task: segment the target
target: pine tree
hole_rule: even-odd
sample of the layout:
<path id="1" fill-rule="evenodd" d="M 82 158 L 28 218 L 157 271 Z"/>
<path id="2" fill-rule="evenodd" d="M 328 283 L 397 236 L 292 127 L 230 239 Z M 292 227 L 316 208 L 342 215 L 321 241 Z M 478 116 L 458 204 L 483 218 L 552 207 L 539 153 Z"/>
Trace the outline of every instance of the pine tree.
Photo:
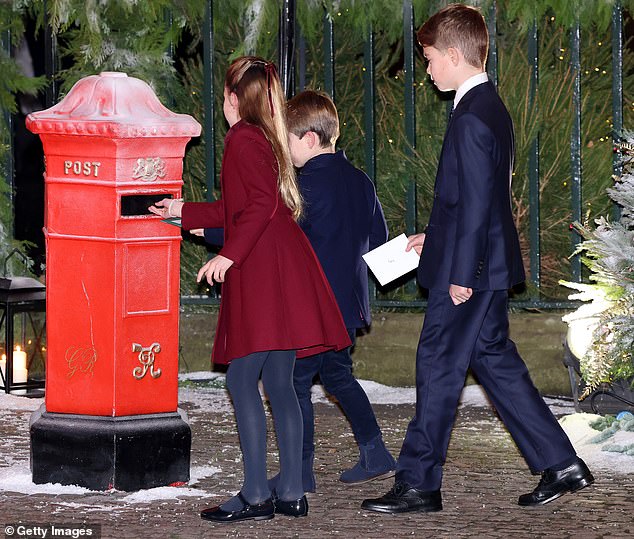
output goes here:
<path id="1" fill-rule="evenodd" d="M 595 230 L 576 222 L 573 226 L 585 238 L 577 251 L 583 254 L 583 262 L 591 271 L 590 280 L 594 283 L 585 285 L 567 282 L 561 283 L 580 292 L 569 297 L 590 302 L 563 318 L 569 323 L 582 319 L 595 319 L 591 345 L 580 360 L 581 372 L 586 388 L 582 398 L 601 384 L 634 377 L 634 358 L 633 354 L 634 338 L 634 132 L 624 133 L 624 140 L 616 146 L 622 155 L 623 173 L 607 191 L 611 199 L 619 206 L 621 215 L 616 222 L 604 217 L 597 218 Z"/>
<path id="2" fill-rule="evenodd" d="M 46 85 L 46 81 L 43 77 L 29 78 L 22 73 L 8 52 L 12 46 L 16 46 L 24 31 L 21 11 L 7 2 L 0 2 L 0 72 L 2 76 L 0 80 L 0 265 L 6 259 L 15 247 L 26 251 L 24 242 L 16 241 L 13 237 L 12 229 L 13 213 L 11 191 L 13 187 L 12 178 L 8 177 L 9 169 L 8 165 L 11 148 L 8 118 L 17 111 L 16 95 L 21 93 L 34 95 Z M 21 257 L 12 257 L 7 273 L 23 273 L 29 269 L 23 266 Z"/>

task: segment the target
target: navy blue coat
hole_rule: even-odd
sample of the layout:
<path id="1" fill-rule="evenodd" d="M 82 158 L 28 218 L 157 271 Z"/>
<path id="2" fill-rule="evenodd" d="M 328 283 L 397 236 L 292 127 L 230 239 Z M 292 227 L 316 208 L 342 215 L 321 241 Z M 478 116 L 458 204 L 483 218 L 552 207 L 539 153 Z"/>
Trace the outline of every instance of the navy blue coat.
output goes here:
<path id="1" fill-rule="evenodd" d="M 448 125 L 441 153 L 435 185 L 433 204 L 418 270 L 418 281 L 424 288 L 448 290 L 450 283 L 479 290 L 506 290 L 523 281 L 525 277 L 518 238 L 512 214 L 510 189 L 514 151 L 514 141 L 512 120 L 492 84 L 488 81 L 469 90 L 459 102 Z"/>
<path id="2" fill-rule="evenodd" d="M 321 154 L 309 160 L 300 171 L 298 181 L 304 204 L 304 214 L 298 223 L 306 234 L 320 262 L 336 298 L 347 328 L 360 328 L 370 325 L 371 319 L 368 291 L 368 269 L 361 256 L 387 241 L 388 232 L 382 208 L 372 182 L 366 174 L 352 165 L 341 150 L 332 154 Z"/>

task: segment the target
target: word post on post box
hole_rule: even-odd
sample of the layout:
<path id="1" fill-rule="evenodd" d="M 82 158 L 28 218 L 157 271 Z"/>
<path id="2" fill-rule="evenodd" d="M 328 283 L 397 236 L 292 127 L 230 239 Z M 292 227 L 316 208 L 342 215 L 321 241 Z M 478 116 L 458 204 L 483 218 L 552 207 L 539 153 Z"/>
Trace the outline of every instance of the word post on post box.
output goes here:
<path id="1" fill-rule="evenodd" d="M 79 161 L 64 160 L 64 174 L 67 175 L 73 174 L 78 176 L 81 175 L 88 177 L 98 177 L 99 169 L 101 165 L 101 162 Z"/>

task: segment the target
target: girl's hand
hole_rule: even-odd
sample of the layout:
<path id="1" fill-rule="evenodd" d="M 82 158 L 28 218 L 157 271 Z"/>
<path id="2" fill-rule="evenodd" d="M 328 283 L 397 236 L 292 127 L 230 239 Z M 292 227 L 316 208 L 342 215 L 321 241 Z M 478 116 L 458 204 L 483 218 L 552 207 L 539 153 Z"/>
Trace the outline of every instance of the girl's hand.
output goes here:
<path id="1" fill-rule="evenodd" d="M 406 252 L 410 251 L 413 248 L 420 257 L 425 239 L 425 233 L 419 233 L 421 234 L 416 234 L 408 237 L 408 242 L 406 248 Z"/>
<path id="2" fill-rule="evenodd" d="M 182 217 L 182 208 L 184 203 L 182 199 L 178 199 L 164 198 L 148 208 L 150 212 L 160 216 L 164 218 L 169 217 Z"/>
<path id="3" fill-rule="evenodd" d="M 189 233 L 196 236 L 203 237 L 204 237 L 204 229 L 202 228 L 196 228 L 198 229 L 193 229 L 189 230 Z"/>
<path id="4" fill-rule="evenodd" d="M 219 283 L 224 282 L 226 271 L 233 265 L 233 261 L 221 255 L 217 255 L 217 256 L 208 261 L 199 271 L 197 277 L 197 282 L 201 282 L 204 275 L 208 283 L 213 286 L 214 281 Z"/>

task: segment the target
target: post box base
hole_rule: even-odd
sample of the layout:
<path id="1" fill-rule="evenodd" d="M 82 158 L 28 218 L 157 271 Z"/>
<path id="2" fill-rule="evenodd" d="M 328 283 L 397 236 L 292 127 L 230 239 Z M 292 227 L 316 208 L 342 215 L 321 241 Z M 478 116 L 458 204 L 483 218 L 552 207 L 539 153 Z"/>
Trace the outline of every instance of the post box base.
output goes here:
<path id="1" fill-rule="evenodd" d="M 42 406 L 31 415 L 30 428 L 31 450 L 31 470 L 34 484 L 57 483 L 64 485 L 76 485 L 95 490 L 107 490 L 112 488 L 125 491 L 133 491 L 189 481 L 191 431 L 185 414 L 180 408 L 177 412 L 135 416 L 111 417 L 50 413 Z"/>

